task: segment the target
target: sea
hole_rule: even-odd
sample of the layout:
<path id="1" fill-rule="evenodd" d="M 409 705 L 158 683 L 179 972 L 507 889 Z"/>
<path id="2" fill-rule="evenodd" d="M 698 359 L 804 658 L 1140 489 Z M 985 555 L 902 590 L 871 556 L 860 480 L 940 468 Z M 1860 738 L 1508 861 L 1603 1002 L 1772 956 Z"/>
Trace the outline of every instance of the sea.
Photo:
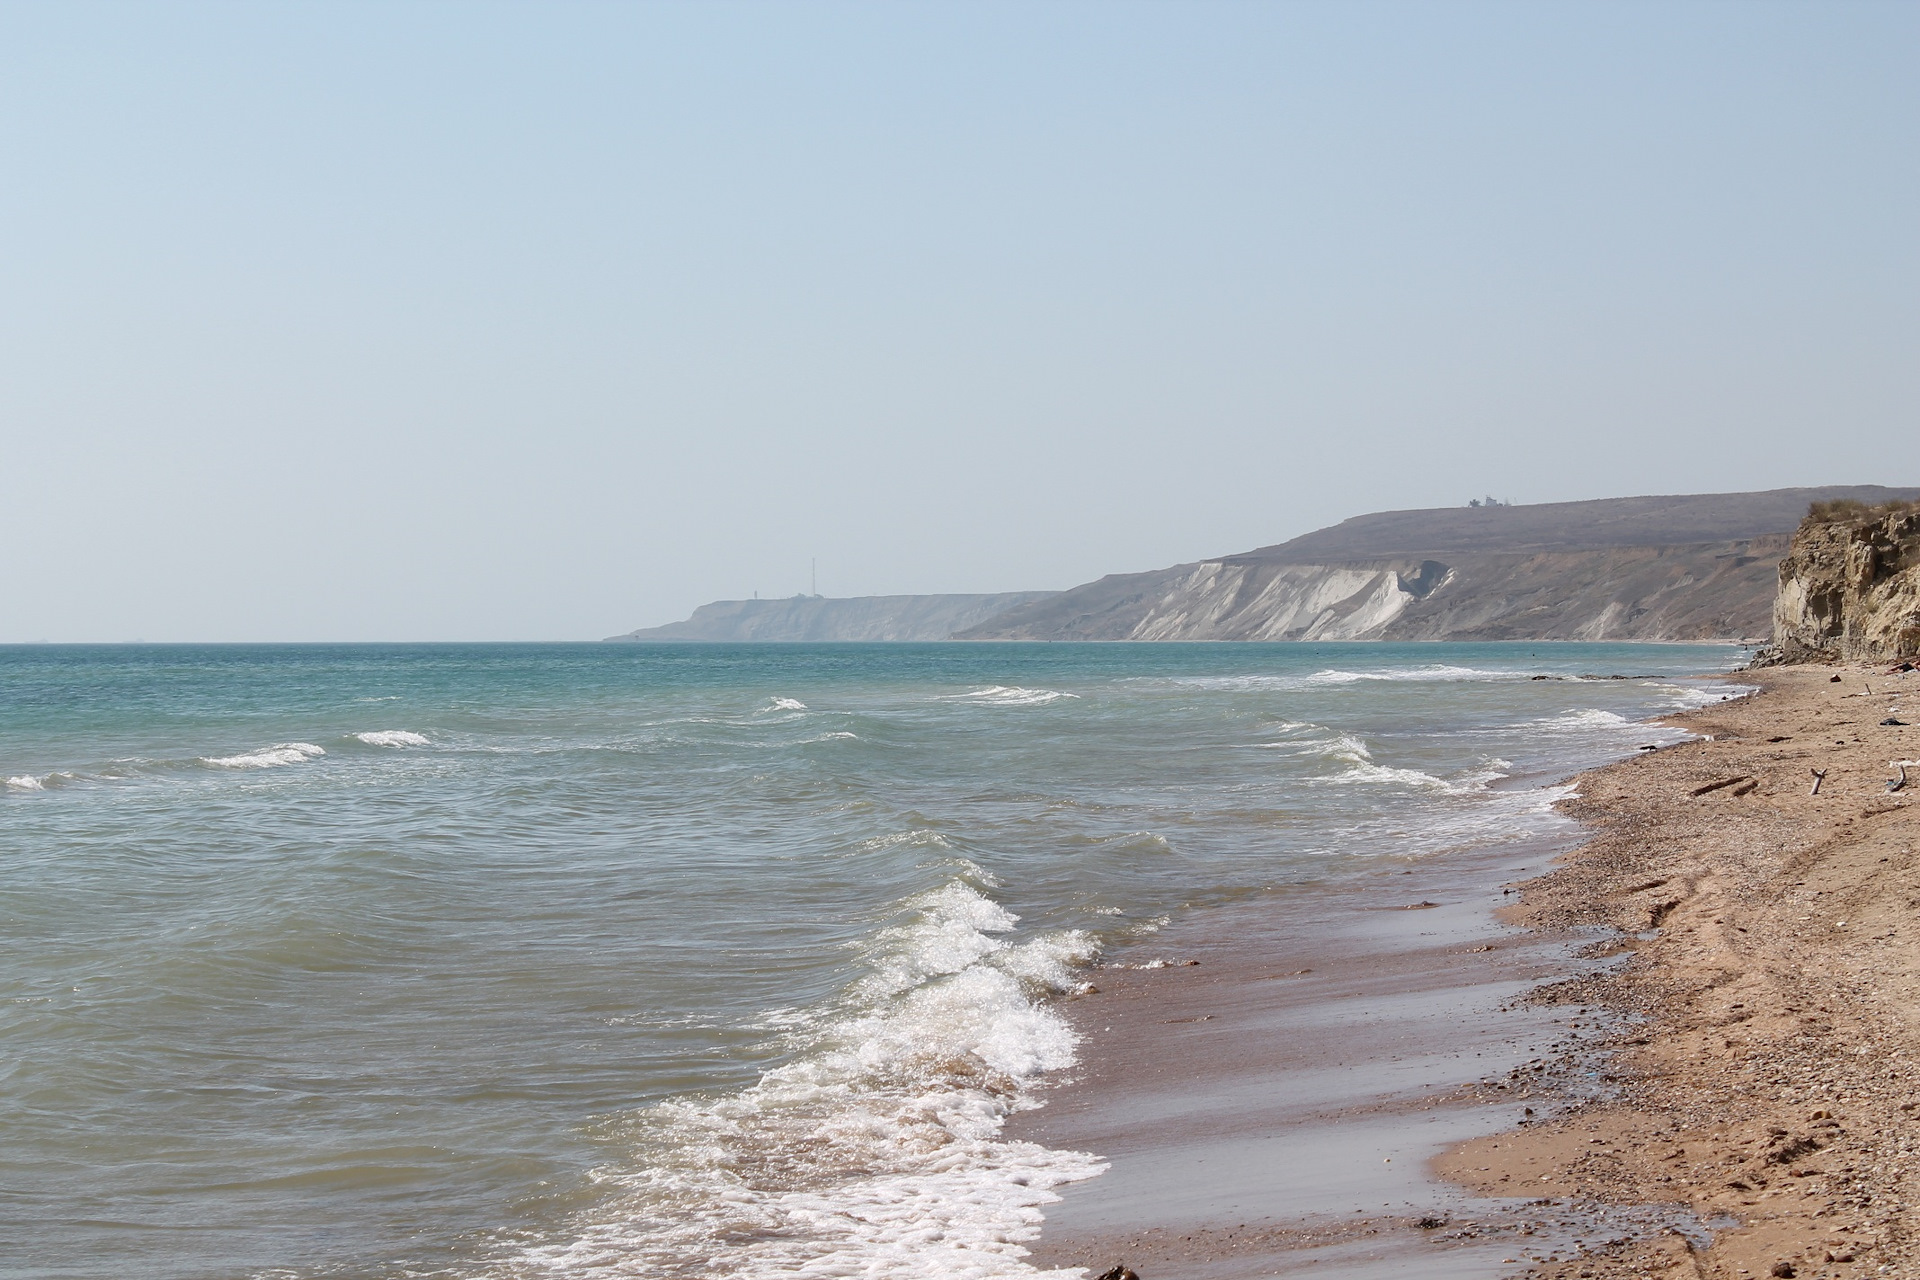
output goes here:
<path id="1" fill-rule="evenodd" d="M 1105 963 L 1154 963 L 1157 931 L 1262 895 L 1315 895 L 1373 873 L 1502 842 L 1572 837 L 1554 803 L 1575 771 L 1685 736 L 1648 719 L 1722 699 L 1730 645 L 1202 644 L 20 646 L 0 648 L 0 1278 L 204 1280 L 1033 1276 L 1023 1252 L 1064 1184 L 1101 1175 L 1103 1156 L 1008 1139 L 1003 1122 L 1073 1070 L 1079 1045 L 1058 1004 Z"/>

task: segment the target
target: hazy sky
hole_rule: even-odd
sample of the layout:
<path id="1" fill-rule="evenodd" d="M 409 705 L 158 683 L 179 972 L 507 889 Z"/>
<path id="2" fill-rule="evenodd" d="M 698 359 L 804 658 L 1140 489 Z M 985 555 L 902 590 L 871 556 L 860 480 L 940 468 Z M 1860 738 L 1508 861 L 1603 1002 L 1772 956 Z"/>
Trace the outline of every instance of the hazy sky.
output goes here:
<path id="1" fill-rule="evenodd" d="M 365 4 L 25 4 L 0 6 L 0 640 L 586 639 L 675 619 L 708 599 L 804 591 L 811 556 L 825 595 L 1046 588 L 1268 544 L 1366 510 L 1458 504 L 1484 492 L 1526 501 L 1851 482 L 1920 483 L 1920 6 L 1909 4 L 979 4 Z"/>

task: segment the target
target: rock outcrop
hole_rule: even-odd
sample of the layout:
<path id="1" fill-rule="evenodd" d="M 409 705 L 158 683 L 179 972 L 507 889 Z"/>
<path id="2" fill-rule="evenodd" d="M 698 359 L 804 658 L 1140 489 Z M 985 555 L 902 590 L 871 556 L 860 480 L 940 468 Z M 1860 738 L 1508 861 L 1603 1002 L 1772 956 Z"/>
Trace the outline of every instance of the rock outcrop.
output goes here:
<path id="1" fill-rule="evenodd" d="M 1773 613 L 1775 649 L 1769 656 L 1783 662 L 1904 659 L 1920 656 L 1920 502 L 1868 508 L 1858 503 L 1816 504 L 1800 527 L 1780 565 Z"/>
<path id="2" fill-rule="evenodd" d="M 686 620 L 608 638 L 615 641 L 668 642 L 864 642 L 942 641 L 1007 609 L 1048 597 L 1052 592 L 1010 592 L 1004 593 L 882 596 L 846 598 L 799 596 L 785 599 L 720 601 L 701 606 Z"/>

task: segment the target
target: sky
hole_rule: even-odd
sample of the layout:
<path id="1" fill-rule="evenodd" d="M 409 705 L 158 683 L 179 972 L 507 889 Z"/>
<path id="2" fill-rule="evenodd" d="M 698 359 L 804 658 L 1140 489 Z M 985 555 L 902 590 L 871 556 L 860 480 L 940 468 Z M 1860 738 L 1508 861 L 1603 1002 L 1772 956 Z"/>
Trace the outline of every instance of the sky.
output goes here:
<path id="1" fill-rule="evenodd" d="M 0 641 L 587 640 L 679 618 L 707 600 L 808 591 L 830 595 L 1047 589 L 1257 547 L 1375 509 L 1920 480 L 1920 6 L 1901 3 L 883 3 L 74 3 L 0 5 Z"/>

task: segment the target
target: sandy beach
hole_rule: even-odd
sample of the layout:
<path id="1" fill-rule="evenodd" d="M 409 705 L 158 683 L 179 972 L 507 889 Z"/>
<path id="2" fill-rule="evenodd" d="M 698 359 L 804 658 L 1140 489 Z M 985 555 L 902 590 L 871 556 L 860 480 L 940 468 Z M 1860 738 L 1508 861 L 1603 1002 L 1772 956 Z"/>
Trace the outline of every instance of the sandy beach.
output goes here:
<path id="1" fill-rule="evenodd" d="M 1702 1277 L 1920 1275 L 1910 1159 L 1920 1140 L 1920 1093 L 1914 1078 L 1920 933 L 1914 930 L 1918 768 L 1906 790 L 1888 792 L 1894 762 L 1920 753 L 1920 729 L 1883 721 L 1915 719 L 1916 676 L 1877 669 L 1806 667 L 1756 673 L 1760 694 L 1677 720 L 1708 738 L 1586 775 L 1572 809 L 1596 834 L 1551 875 L 1526 886 L 1520 921 L 1549 929 L 1601 926 L 1616 931 L 1628 962 L 1616 972 L 1540 993 L 1540 999 L 1607 1009 L 1622 1020 L 1605 1048 L 1614 1094 L 1558 1121 L 1469 1143 L 1439 1161 L 1440 1172 L 1486 1194 L 1511 1194 L 1514 1186 L 1615 1204 L 1674 1202 L 1715 1225 L 1711 1246 L 1699 1249 L 1677 1236 L 1539 1270 L 1541 1276 L 1697 1275 Z"/>
<path id="2" fill-rule="evenodd" d="M 1911 1079 L 1920 937 L 1911 927 L 1917 827 L 1908 790 L 1889 792 L 1890 763 L 1920 754 L 1920 730 L 1882 721 L 1920 719 L 1914 675 L 1822 666 L 1743 674 L 1759 692 L 1670 720 L 1701 737 L 1581 775 L 1565 808 L 1586 826 L 1584 844 L 1398 866 L 1296 918 L 1305 897 L 1280 892 L 1188 921 L 1103 971 L 1072 1012 L 1088 1041 L 1084 1070 L 1020 1123 L 1032 1136 L 1101 1153 L 1114 1167 L 1050 1210 L 1034 1261 L 1159 1276 L 1743 1277 L 1917 1275 L 1908 1155 L 1920 1141 L 1920 1090 Z"/>

